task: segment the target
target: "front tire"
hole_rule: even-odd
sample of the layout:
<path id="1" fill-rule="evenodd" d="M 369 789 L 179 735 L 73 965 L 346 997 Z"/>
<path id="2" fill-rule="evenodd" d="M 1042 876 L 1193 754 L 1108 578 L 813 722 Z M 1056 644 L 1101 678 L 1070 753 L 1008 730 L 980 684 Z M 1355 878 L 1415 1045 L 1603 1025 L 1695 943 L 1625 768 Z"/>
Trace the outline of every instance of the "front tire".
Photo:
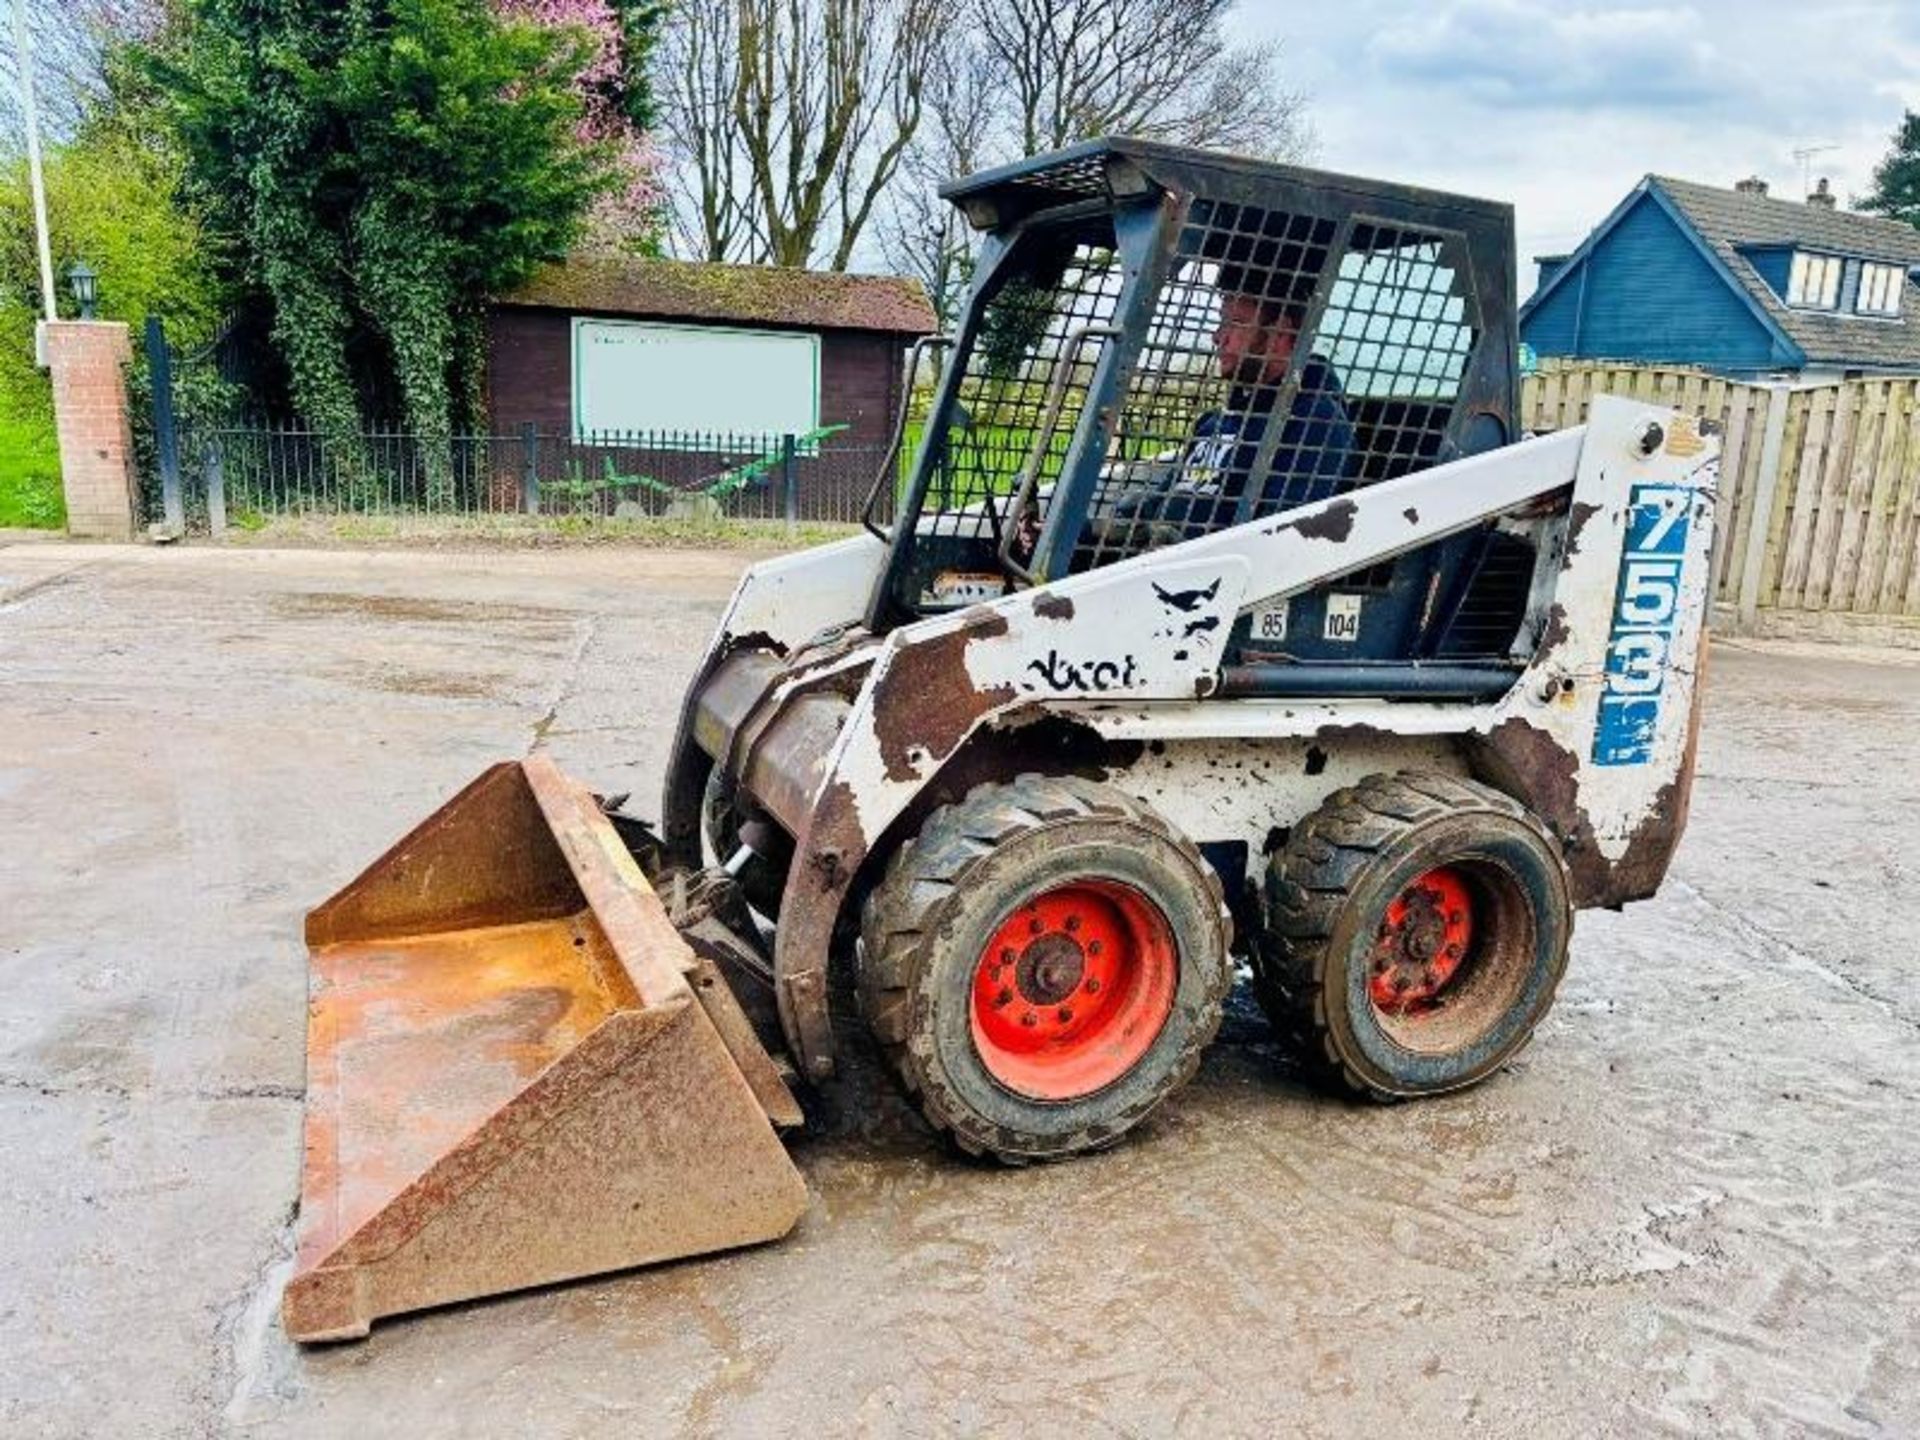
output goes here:
<path id="1" fill-rule="evenodd" d="M 1026 775 L 1009 784 L 986 785 L 933 814 L 895 856 L 864 910 L 858 979 L 862 1006 L 885 1055 L 929 1122 L 967 1151 L 1015 1163 L 1059 1158 L 1112 1144 L 1189 1078 L 1218 1027 L 1232 972 L 1227 952 L 1231 929 L 1218 878 L 1195 847 L 1149 808 L 1109 787 L 1074 778 Z"/>
<path id="2" fill-rule="evenodd" d="M 1499 1068 L 1525 1044 L 1549 1008 L 1565 968 L 1574 917 L 1566 869 L 1557 847 L 1539 821 L 1513 799 L 1487 786 L 1425 771 L 1373 776 L 1331 796 L 1299 826 L 1270 863 L 1266 891 L 1267 943 L 1256 947 L 1258 994 L 1278 1030 L 1295 1040 L 1311 1078 L 1384 1101 L 1469 1087 Z"/>

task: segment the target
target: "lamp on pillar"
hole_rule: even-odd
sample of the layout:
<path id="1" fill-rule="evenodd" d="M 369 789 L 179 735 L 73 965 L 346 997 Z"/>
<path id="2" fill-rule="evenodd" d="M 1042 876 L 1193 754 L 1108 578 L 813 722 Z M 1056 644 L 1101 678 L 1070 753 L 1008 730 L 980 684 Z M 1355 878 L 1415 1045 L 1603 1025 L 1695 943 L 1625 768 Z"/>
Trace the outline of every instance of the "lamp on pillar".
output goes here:
<path id="1" fill-rule="evenodd" d="M 67 277 L 72 295 L 79 308 L 81 320 L 90 320 L 94 318 L 94 306 L 97 294 L 97 273 L 83 260 L 75 262 L 69 269 Z"/>

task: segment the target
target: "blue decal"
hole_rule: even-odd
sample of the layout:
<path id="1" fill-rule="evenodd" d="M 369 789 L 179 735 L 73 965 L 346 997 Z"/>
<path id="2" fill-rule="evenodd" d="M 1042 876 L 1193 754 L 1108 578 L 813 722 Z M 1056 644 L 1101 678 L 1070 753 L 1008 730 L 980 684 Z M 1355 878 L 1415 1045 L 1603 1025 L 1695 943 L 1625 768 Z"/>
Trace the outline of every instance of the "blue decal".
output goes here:
<path id="1" fill-rule="evenodd" d="M 1639 486 L 1631 491 L 1624 549 L 1593 752 L 1596 765 L 1641 765 L 1651 758 L 1669 659 L 1669 646 L 1678 618 L 1681 574 L 1687 549 L 1691 492 L 1674 486 Z"/>

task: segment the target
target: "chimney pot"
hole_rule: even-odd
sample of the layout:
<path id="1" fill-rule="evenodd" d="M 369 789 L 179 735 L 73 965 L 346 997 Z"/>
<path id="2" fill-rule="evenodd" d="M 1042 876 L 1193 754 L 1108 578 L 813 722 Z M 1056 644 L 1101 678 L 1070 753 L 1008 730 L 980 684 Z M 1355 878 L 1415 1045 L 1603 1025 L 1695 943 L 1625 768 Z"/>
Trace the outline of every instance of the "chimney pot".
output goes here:
<path id="1" fill-rule="evenodd" d="M 1736 182 L 1734 188 L 1737 193 L 1764 196 L 1768 194 L 1768 182 L 1757 176 L 1751 176 Z"/>
<path id="2" fill-rule="evenodd" d="M 1836 198 L 1831 191 L 1827 177 L 1820 177 L 1814 191 L 1807 196 L 1806 203 L 1811 206 L 1832 210 L 1836 209 Z"/>

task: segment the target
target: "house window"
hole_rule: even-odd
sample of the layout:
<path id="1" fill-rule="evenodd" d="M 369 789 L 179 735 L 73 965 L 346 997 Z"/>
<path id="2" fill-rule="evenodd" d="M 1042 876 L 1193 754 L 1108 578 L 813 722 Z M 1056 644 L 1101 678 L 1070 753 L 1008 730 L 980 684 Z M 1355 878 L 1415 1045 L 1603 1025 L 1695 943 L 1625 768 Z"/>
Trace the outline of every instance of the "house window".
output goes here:
<path id="1" fill-rule="evenodd" d="M 1893 265 L 1866 263 L 1862 265 L 1859 289 L 1855 307 L 1858 313 L 1870 315 L 1895 316 L 1900 315 L 1904 280 L 1902 267 Z"/>
<path id="2" fill-rule="evenodd" d="M 1787 298 L 1790 304 L 1829 310 L 1837 308 L 1843 264 L 1840 258 L 1797 252 L 1793 257 Z"/>

